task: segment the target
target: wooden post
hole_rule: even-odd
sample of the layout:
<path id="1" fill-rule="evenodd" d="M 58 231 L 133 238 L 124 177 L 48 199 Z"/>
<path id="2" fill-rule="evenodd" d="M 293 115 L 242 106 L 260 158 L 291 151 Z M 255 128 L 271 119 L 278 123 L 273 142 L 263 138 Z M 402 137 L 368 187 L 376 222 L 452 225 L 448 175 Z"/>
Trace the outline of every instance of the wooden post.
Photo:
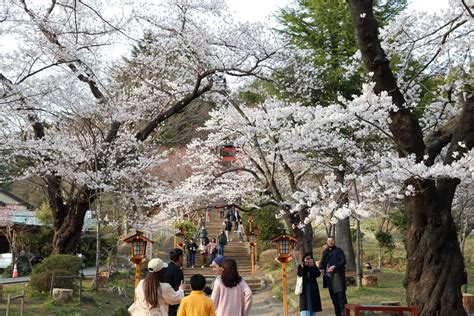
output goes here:
<path id="1" fill-rule="evenodd" d="M 287 284 L 286 267 L 286 263 L 282 263 L 282 277 L 283 295 L 283 302 L 284 312 L 284 316 L 288 316 L 288 311 L 287 292 Z"/>
<path id="2" fill-rule="evenodd" d="M 20 316 L 23 316 L 24 314 L 24 303 L 25 293 L 24 289 L 22 289 L 21 298 L 20 312 Z"/>
<path id="3" fill-rule="evenodd" d="M 10 305 L 11 301 L 11 294 L 8 295 L 7 303 L 6 312 L 6 316 L 9 316 Z"/>
<path id="4" fill-rule="evenodd" d="M 55 277 L 55 272 L 53 272 L 52 275 L 50 290 L 50 297 L 52 297 L 53 287 L 54 289 Z"/>
<path id="5" fill-rule="evenodd" d="M 252 274 L 252 278 L 254 277 L 255 269 L 255 245 L 251 247 L 251 264 Z"/>
<path id="6" fill-rule="evenodd" d="M 135 280 L 135 284 L 134 288 L 136 288 L 137 287 L 140 280 L 141 263 L 136 263 Z M 136 299 L 136 297 L 134 293 L 134 302 Z"/>
<path id="7" fill-rule="evenodd" d="M 82 304 L 82 272 L 79 276 L 79 284 L 80 282 L 79 287 L 79 304 Z"/>

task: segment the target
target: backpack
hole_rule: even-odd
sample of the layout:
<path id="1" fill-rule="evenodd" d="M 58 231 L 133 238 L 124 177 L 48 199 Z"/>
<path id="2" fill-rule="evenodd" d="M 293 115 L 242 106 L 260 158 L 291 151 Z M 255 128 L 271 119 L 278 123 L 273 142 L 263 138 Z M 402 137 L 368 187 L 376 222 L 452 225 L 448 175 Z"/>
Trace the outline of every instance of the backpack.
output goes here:
<path id="1" fill-rule="evenodd" d="M 225 235 L 226 234 L 221 234 L 220 236 L 219 234 L 218 240 L 219 244 L 226 245 L 227 243 L 227 239 Z"/>

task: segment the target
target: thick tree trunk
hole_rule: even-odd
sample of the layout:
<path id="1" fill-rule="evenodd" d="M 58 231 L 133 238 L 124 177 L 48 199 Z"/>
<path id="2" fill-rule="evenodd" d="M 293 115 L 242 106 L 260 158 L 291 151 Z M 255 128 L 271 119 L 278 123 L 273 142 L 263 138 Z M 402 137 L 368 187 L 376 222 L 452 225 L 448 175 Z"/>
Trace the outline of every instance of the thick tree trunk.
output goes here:
<path id="1" fill-rule="evenodd" d="M 420 193 L 405 200 L 405 206 L 408 211 L 408 227 L 405 246 L 408 260 L 405 281 L 407 300 L 408 305 L 417 306 L 420 315 L 465 315 L 462 303 L 461 285 L 465 282 L 464 263 L 459 246 L 454 223 L 451 213 L 451 204 L 458 181 L 451 179 L 436 182 L 430 180 L 420 181 L 413 180 L 411 184 L 416 186 Z"/>
<path id="2" fill-rule="evenodd" d="M 350 218 L 348 217 L 343 219 L 336 223 L 336 233 L 335 237 L 337 246 L 341 248 L 345 254 L 346 260 L 346 271 L 356 271 L 355 257 L 350 226 Z M 337 202 L 339 207 L 341 207 L 345 204 L 348 204 L 349 200 L 347 194 L 341 193 L 341 194 Z M 340 171 L 338 170 L 333 173 L 336 175 L 336 180 L 342 184 L 344 183 L 345 171 Z"/>
<path id="3" fill-rule="evenodd" d="M 62 182 L 61 177 L 55 176 L 51 176 L 44 179 L 47 185 L 48 201 L 50 207 L 52 211 L 54 232 L 53 241 L 53 254 L 75 254 L 80 239 L 86 213 L 97 193 L 84 187 L 75 190 L 73 198 L 66 202 L 62 194 L 63 190 L 61 186 Z"/>
<path id="4" fill-rule="evenodd" d="M 405 183 L 415 186 L 418 194 L 406 198 L 404 203 L 407 211 L 409 228 L 406 235 L 407 269 L 405 284 L 408 304 L 417 306 L 420 315 L 465 315 L 461 297 L 461 286 L 465 279 L 463 258 L 461 254 L 451 213 L 452 201 L 457 184 L 457 179 L 447 179 L 436 183 L 431 180 L 409 179 Z M 399 152 L 401 156 L 415 155 L 418 162 L 422 161 L 425 153 L 425 144 L 421 128 L 415 115 L 405 107 L 405 100 L 398 86 L 378 37 L 377 24 L 373 13 L 372 0 L 348 0 L 361 54 L 367 71 L 375 73 L 372 78 L 376 83 L 375 92 L 387 91 L 399 111 L 390 112 L 390 128 Z M 440 153 L 442 148 L 451 141 L 444 163 L 449 164 L 453 161 L 452 154 L 455 150 L 462 153 L 473 147 L 474 136 L 472 121 L 474 117 L 474 108 L 471 96 L 463 105 L 463 110 L 453 133 L 442 139 L 436 139 L 440 142 L 437 150 L 432 151 L 429 145 L 427 151 L 431 162 Z M 459 141 L 465 141 L 465 148 L 460 148 Z"/>
<path id="5" fill-rule="evenodd" d="M 336 225 L 336 242 L 337 246 L 341 248 L 344 252 L 346 259 L 346 271 L 356 271 L 355 257 L 354 250 L 352 242 L 349 217 L 346 218 L 339 221 Z"/>
<path id="6" fill-rule="evenodd" d="M 88 204 L 82 203 L 84 204 L 77 204 L 72 206 L 68 209 L 68 213 L 60 225 L 54 225 L 53 248 L 53 254 L 76 254 L 77 248 L 79 243 L 84 222 L 85 215 L 88 209 L 89 209 Z"/>

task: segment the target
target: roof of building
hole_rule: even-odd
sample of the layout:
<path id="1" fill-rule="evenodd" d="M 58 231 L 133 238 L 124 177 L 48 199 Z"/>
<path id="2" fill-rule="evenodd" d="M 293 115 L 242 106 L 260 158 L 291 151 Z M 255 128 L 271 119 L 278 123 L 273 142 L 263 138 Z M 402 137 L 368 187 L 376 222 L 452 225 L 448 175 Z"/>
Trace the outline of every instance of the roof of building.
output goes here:
<path id="1" fill-rule="evenodd" d="M 1 194 L 3 194 L 16 201 L 20 204 L 24 205 L 28 210 L 33 210 L 34 208 L 32 205 L 25 201 L 21 198 L 8 191 L 4 190 L 5 189 L 0 189 L 0 197 L 1 199 Z"/>

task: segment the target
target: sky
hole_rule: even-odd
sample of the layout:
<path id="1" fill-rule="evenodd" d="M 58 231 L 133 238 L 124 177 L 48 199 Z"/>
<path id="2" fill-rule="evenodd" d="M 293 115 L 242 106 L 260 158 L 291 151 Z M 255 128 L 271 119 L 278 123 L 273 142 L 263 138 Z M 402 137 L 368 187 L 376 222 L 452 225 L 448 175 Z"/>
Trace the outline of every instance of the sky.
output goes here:
<path id="1" fill-rule="evenodd" d="M 248 21 L 253 22 L 273 20 L 272 16 L 282 8 L 294 3 L 297 0 L 225 0 L 229 6 L 231 11 L 234 11 L 237 18 L 242 21 Z M 409 0 L 409 8 L 416 10 L 433 12 L 448 7 L 449 0 Z M 10 36 L 3 34 L 0 38 L 0 49 L 8 49 L 15 46 L 15 40 Z M 116 52 L 117 57 L 121 55 L 120 50 L 114 48 L 110 50 Z"/>
<path id="2" fill-rule="evenodd" d="M 279 9 L 295 2 L 295 0 L 226 0 L 231 10 L 235 11 L 237 16 L 241 20 L 254 22 L 267 20 L 270 15 Z M 449 0 L 408 0 L 409 4 L 409 8 L 420 11 L 424 11 L 433 12 L 448 7 Z"/>

